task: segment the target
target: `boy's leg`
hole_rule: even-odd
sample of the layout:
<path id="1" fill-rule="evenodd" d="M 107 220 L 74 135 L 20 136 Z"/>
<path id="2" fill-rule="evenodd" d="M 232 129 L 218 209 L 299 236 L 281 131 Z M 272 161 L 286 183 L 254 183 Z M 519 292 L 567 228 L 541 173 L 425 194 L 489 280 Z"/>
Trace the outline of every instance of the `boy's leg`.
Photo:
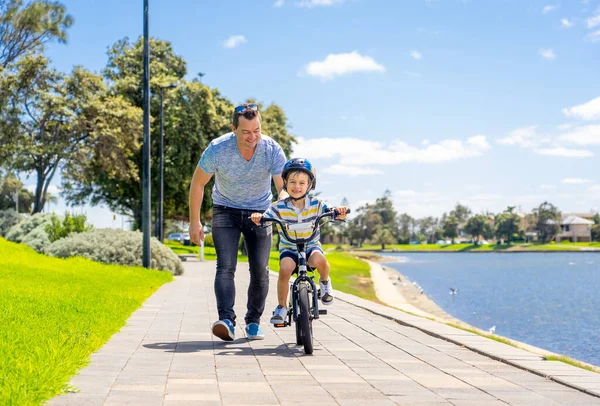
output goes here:
<path id="1" fill-rule="evenodd" d="M 212 234 L 217 257 L 217 263 L 214 287 L 219 316 L 219 320 L 230 320 L 234 326 L 236 317 L 234 312 L 235 294 L 236 296 L 234 278 L 237 263 L 238 247 L 238 243 L 241 231 L 240 225 L 236 215 L 232 210 L 226 209 L 220 209 L 215 207 L 213 210 L 213 223 Z"/>
<path id="2" fill-rule="evenodd" d="M 283 257 L 280 262 L 280 268 L 278 280 L 278 304 L 284 307 L 288 306 L 289 283 L 291 276 L 293 272 L 296 267 L 296 262 L 290 257 Z"/>
<path id="3" fill-rule="evenodd" d="M 330 266 L 323 253 L 320 248 L 316 247 L 309 251 L 308 263 L 313 268 L 317 268 L 320 276 L 321 302 L 326 305 L 331 304 L 334 298 L 332 284 L 329 275 Z"/>
<path id="4" fill-rule="evenodd" d="M 289 250 L 285 250 L 280 253 L 280 268 L 279 272 L 277 294 L 278 292 L 278 306 L 274 309 L 273 316 L 270 321 L 272 324 L 279 325 L 285 322 L 285 320 L 288 314 L 288 303 L 289 281 L 293 272 L 296 267 L 297 255 Z"/>
<path id="5" fill-rule="evenodd" d="M 269 277 L 268 264 L 271 247 L 272 233 L 272 227 L 258 227 L 248 218 L 249 214 L 244 218 L 244 225 L 242 229 L 248 252 L 248 257 L 250 272 L 250 281 L 248 291 L 247 312 L 245 318 L 246 325 L 253 323 L 260 324 L 260 319 L 263 313 L 266 299 L 269 287 Z"/>
<path id="6" fill-rule="evenodd" d="M 308 264 L 313 268 L 317 268 L 321 281 L 325 281 L 329 280 L 329 275 L 330 267 L 328 262 L 321 250 L 317 248 L 314 248 L 310 251 L 308 259 Z"/>

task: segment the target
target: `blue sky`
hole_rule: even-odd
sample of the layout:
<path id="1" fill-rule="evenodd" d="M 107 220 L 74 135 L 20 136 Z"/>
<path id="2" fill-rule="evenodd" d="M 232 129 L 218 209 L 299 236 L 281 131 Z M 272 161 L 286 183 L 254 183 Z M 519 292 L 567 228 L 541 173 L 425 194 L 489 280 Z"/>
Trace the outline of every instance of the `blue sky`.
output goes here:
<path id="1" fill-rule="evenodd" d="M 354 208 L 391 190 L 397 211 L 417 216 L 440 215 L 461 201 L 477 212 L 485 210 L 497 212 L 512 204 L 527 212 L 547 199 L 565 212 L 586 212 L 600 208 L 600 180 L 598 158 L 600 151 L 600 56 L 600 0 L 541 1 L 419 0 L 263 0 L 251 2 L 175 0 L 150 0 L 150 34 L 173 43 L 174 50 L 187 61 L 190 78 L 203 71 L 203 82 L 218 89 L 235 104 L 251 96 L 267 104 L 274 102 L 284 107 L 293 133 L 299 140 L 294 153 L 310 158 L 317 168 L 320 192 L 332 205 L 346 197 Z M 68 72 L 76 63 L 98 73 L 107 64 L 106 49 L 122 37 L 138 38 L 142 31 L 142 1 L 68 0 L 63 2 L 75 20 L 67 45 L 51 44 L 47 53 L 57 68 Z M 83 208 L 97 226 L 114 226 L 111 213 L 100 208 Z M 65 211 L 62 201 L 50 210 Z"/>

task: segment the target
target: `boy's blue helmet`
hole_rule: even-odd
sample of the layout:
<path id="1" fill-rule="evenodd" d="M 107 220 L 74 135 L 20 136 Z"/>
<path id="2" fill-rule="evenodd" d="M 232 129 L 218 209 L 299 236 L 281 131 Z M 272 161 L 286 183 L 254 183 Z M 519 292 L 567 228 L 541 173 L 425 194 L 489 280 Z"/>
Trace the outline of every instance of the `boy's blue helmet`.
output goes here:
<path id="1" fill-rule="evenodd" d="M 310 190 L 314 190 L 316 186 L 316 172 L 313 166 L 308 159 L 302 158 L 292 158 L 285 163 L 282 173 L 282 177 L 284 181 L 284 188 L 285 190 L 287 177 L 291 172 L 300 171 L 304 172 L 308 175 L 311 182 L 311 186 Z"/>

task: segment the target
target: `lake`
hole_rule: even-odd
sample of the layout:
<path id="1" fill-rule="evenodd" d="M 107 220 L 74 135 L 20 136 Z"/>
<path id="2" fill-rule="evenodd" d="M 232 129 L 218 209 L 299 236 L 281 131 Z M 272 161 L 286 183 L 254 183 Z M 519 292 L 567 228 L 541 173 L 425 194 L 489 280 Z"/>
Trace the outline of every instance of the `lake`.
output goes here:
<path id="1" fill-rule="evenodd" d="M 384 257 L 392 257 L 399 262 L 385 263 L 421 286 L 425 294 L 451 315 L 483 330 L 496 326 L 494 333 L 596 365 L 600 367 L 600 253 L 400 253 L 388 254 Z M 450 288 L 459 289 L 456 295 L 450 295 Z"/>

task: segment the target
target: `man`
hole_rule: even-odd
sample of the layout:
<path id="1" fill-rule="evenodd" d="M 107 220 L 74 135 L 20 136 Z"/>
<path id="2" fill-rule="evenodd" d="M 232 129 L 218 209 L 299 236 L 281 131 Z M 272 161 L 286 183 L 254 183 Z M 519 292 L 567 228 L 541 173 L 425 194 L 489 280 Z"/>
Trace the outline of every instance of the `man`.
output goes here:
<path id="1" fill-rule="evenodd" d="M 261 133 L 261 117 L 257 104 L 243 104 L 234 109 L 232 131 L 212 141 L 203 153 L 194 173 L 190 190 L 190 239 L 198 245 L 204 238 L 203 226 L 200 221 L 200 210 L 204 194 L 204 188 L 214 173 L 212 234 L 217 256 L 217 267 L 214 286 L 219 318 L 212 326 L 213 334 L 225 341 L 232 341 L 235 337 L 236 316 L 234 312 L 235 294 L 234 276 L 236 268 L 240 234 L 243 234 L 247 246 L 250 272 L 250 282 L 248 290 L 247 312 L 245 318 L 247 339 L 264 339 L 264 334 L 259 326 L 264 307 L 269 285 L 268 266 L 272 233 L 271 228 L 256 227 L 249 218 L 254 211 L 264 212 L 271 204 L 271 177 L 280 196 L 283 185 L 281 173 L 286 160 L 283 150 L 277 142 Z"/>

